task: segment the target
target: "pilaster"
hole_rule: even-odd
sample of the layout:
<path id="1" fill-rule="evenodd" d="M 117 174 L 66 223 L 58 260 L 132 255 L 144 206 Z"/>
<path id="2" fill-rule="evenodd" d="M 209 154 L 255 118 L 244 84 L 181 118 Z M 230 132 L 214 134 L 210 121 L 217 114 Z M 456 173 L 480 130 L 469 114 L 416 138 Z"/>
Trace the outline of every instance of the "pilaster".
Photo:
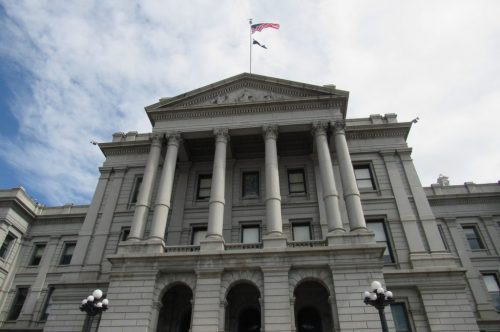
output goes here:
<path id="1" fill-rule="evenodd" d="M 197 279 L 194 300 L 194 305 L 191 331 L 195 332 L 218 331 L 220 307 L 220 298 L 221 276 L 222 270 L 218 269 L 207 269 L 197 271 Z"/>
<path id="2" fill-rule="evenodd" d="M 291 314 L 290 301 L 289 278 L 289 267 L 278 267 L 274 268 L 264 268 L 262 269 L 264 281 L 264 304 L 260 311 L 264 313 L 264 331 L 268 332 L 281 331 L 290 331 L 292 327 L 292 321 L 294 318 Z"/>

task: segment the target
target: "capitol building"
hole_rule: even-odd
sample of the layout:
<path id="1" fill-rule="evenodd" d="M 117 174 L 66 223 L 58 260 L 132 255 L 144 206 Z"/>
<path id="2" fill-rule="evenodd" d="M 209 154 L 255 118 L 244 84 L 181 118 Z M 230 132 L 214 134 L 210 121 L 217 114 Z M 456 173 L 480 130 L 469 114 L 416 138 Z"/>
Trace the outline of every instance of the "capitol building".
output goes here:
<path id="1" fill-rule="evenodd" d="M 423 187 L 412 159 L 412 148 L 406 143 L 413 123 L 394 114 L 369 114 L 364 118 L 348 118 L 348 92 L 331 85 L 319 86 L 253 74 L 243 73 L 173 97 L 163 98 L 144 109 L 152 125 L 151 133 L 114 133 L 110 141 L 97 144 L 105 157 L 90 205 L 43 206 L 35 202 L 23 188 L 0 189 L 0 331 L 81 331 L 87 315 L 79 310 L 80 301 L 96 289 L 103 290 L 110 307 L 93 321 L 90 330 L 102 332 L 337 332 L 382 331 L 377 309 L 363 303 L 363 293 L 375 279 L 394 294 L 394 301 L 385 310 L 390 332 L 500 331 L 500 183 L 451 185 L 443 175 L 429 187 Z"/>

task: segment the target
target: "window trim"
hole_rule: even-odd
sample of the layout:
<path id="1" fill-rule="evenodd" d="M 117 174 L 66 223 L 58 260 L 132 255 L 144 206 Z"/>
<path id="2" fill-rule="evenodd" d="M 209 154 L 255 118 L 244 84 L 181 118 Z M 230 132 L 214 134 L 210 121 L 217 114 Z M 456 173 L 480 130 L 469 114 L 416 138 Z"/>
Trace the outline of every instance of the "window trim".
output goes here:
<path id="1" fill-rule="evenodd" d="M 490 301 L 492 302 L 494 309 L 498 312 L 500 312 L 500 302 L 499 304 L 497 298 L 500 298 L 500 279 L 497 271 L 480 271 L 483 281 L 484 286 L 487 293 L 490 297 Z M 498 286 L 499 291 L 495 292 L 490 292 L 487 287 L 485 276 L 492 276 L 496 282 L 497 288 Z"/>
<path id="2" fill-rule="evenodd" d="M 394 318 L 394 314 L 392 310 L 392 306 L 395 305 L 399 305 L 403 306 L 404 311 L 406 319 L 408 323 L 408 328 L 410 329 L 406 332 L 411 332 L 416 331 L 413 325 L 413 320 L 411 316 L 411 314 L 408 308 L 409 308 L 407 301 L 402 300 L 404 301 L 399 301 L 391 303 L 390 305 L 391 309 L 391 313 L 393 318 L 394 323 L 395 331 L 397 331 L 396 326 L 396 322 Z"/>
<path id="3" fill-rule="evenodd" d="M 47 243 L 41 242 L 34 244 L 34 248 L 31 256 L 29 262 L 28 266 L 33 267 L 39 266 L 43 258 L 47 245 Z M 37 264 L 33 264 L 34 259 L 37 252 L 37 249 L 43 246 L 44 248 L 40 257 L 40 259 Z"/>
<path id="4" fill-rule="evenodd" d="M 49 286 L 46 293 L 43 306 L 40 314 L 39 321 L 42 322 L 46 322 L 49 315 L 47 312 L 54 290 L 55 292 L 55 287 L 53 286 Z"/>
<path id="5" fill-rule="evenodd" d="M 119 237 L 119 242 L 127 241 L 129 236 L 130 236 L 130 232 L 131 228 L 130 226 L 123 226 L 122 228 L 121 226 Z M 125 239 L 124 238 L 125 233 L 127 233 L 127 235 Z"/>
<path id="6" fill-rule="evenodd" d="M 20 286 L 16 286 L 16 292 L 14 296 L 7 316 L 6 321 L 16 321 L 19 317 L 21 313 L 27 298 L 28 298 L 30 290 L 30 286 L 24 286 L 18 285 Z M 20 293 L 20 289 L 24 289 L 26 290 L 26 294 L 23 300 L 21 305 L 15 303 L 17 303 L 18 302 Z M 20 306 L 19 311 L 16 317 L 12 319 L 12 316 L 14 312 L 14 308 Z"/>
<path id="7" fill-rule="evenodd" d="M 260 223 L 253 222 L 251 223 L 245 223 L 241 224 L 240 231 L 240 243 L 260 243 L 262 242 L 261 227 Z M 252 228 L 257 228 L 258 232 L 258 241 L 256 242 L 244 242 L 244 229 L 250 229 Z"/>
<path id="8" fill-rule="evenodd" d="M 144 175 L 142 174 L 138 174 L 134 177 L 132 189 L 130 195 L 129 202 L 129 206 L 135 206 L 136 203 L 139 195 L 140 194 L 140 190 L 142 183 Z"/>
<path id="9" fill-rule="evenodd" d="M 208 225 L 204 224 L 201 224 L 197 225 L 191 225 L 191 226 L 190 245 L 197 246 L 201 244 L 195 244 L 194 241 L 195 237 L 195 233 L 198 231 L 208 231 Z"/>
<path id="10" fill-rule="evenodd" d="M 444 225 L 439 223 L 437 224 L 438 230 L 445 248 L 446 252 L 450 252 L 451 251 L 448 243 L 444 229 Z"/>
<path id="11" fill-rule="evenodd" d="M 292 237 L 292 241 L 303 242 L 311 241 L 314 239 L 313 235 L 312 226 L 312 222 L 309 220 L 292 220 L 294 221 L 290 221 L 291 225 L 291 229 L 292 229 L 291 233 Z M 309 240 L 303 240 L 301 241 L 295 240 L 295 237 L 294 228 L 300 226 L 307 226 L 309 230 Z"/>
<path id="12" fill-rule="evenodd" d="M 305 195 L 308 193 L 307 186 L 306 175 L 306 171 L 305 167 L 289 167 L 291 168 L 287 168 L 287 177 L 288 191 L 289 195 L 294 196 L 300 196 Z M 291 184 L 297 184 L 301 182 L 296 182 L 292 183 L 290 180 L 290 175 L 294 173 L 301 173 L 302 175 L 304 191 L 292 191 L 291 188 Z"/>
<path id="13" fill-rule="evenodd" d="M 487 249 L 484 239 L 481 234 L 478 224 L 461 224 L 462 229 L 464 233 L 464 237 L 468 246 L 471 251 L 482 251 Z M 480 248 L 474 249 L 471 246 L 468 238 L 467 237 L 466 229 L 471 229 L 473 230 L 477 240 Z"/>
<path id="14" fill-rule="evenodd" d="M 355 177 L 356 184 L 359 191 L 362 192 L 374 192 L 378 190 L 378 185 L 376 179 L 375 173 L 373 167 L 373 165 L 371 161 L 367 162 L 357 161 L 352 164 Z M 360 188 L 358 184 L 358 179 L 356 176 L 356 169 L 368 169 L 369 174 L 370 176 L 369 181 L 370 180 L 372 184 L 372 188 Z M 362 178 L 364 179 L 359 179 L 362 180 L 368 180 L 367 178 Z"/>
<path id="15" fill-rule="evenodd" d="M 61 266 L 69 266 L 71 263 L 72 258 L 74 255 L 74 250 L 71 256 L 71 258 L 68 263 L 64 264 L 62 263 L 65 255 L 66 249 L 69 245 L 74 245 L 74 246 L 76 250 L 76 241 L 68 241 L 64 242 L 62 251 L 60 257 L 58 265 Z"/>
<path id="16" fill-rule="evenodd" d="M 368 226 L 369 223 L 381 223 L 382 225 L 386 240 L 383 242 L 387 244 L 387 248 L 391 262 L 386 262 L 385 259 L 385 255 L 383 256 L 384 264 L 385 265 L 389 265 L 398 263 L 397 262 L 395 252 L 393 248 L 394 248 L 394 244 L 390 233 L 388 230 L 388 223 L 386 219 L 384 218 L 369 218 L 371 219 L 366 219 L 366 224 L 369 231 L 370 229 Z M 376 241 L 376 243 L 382 243 L 382 241 Z"/>
<path id="17" fill-rule="evenodd" d="M 260 172 L 257 170 L 246 170 L 241 172 L 241 198 L 246 200 L 247 199 L 258 199 L 260 196 Z M 245 195 L 245 183 L 244 179 L 245 175 L 256 175 L 257 177 L 257 194 L 255 195 Z"/>
<path id="18" fill-rule="evenodd" d="M 196 191 L 196 195 L 195 197 L 197 201 L 206 201 L 210 199 L 210 194 L 208 196 L 204 196 L 200 197 L 200 189 L 210 189 L 210 193 L 211 193 L 212 182 L 213 174 L 211 173 L 201 173 L 197 175 Z M 211 181 L 211 184 L 209 188 L 202 188 L 200 187 L 202 178 L 203 179 L 208 179 L 208 177 Z"/>

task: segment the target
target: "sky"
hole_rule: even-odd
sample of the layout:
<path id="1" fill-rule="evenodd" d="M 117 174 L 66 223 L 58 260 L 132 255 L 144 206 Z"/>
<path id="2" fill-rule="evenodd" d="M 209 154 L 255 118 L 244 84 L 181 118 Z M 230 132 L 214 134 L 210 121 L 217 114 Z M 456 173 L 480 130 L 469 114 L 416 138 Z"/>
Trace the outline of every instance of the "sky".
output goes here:
<path id="1" fill-rule="evenodd" d="M 0 188 L 23 186 L 34 199 L 45 205 L 88 204 L 93 194 L 104 158 L 97 146 L 90 144 L 91 140 L 102 142 L 111 141 L 113 132 L 151 132 L 151 125 L 143 109 L 163 97 L 174 96 L 249 70 L 249 17 L 255 22 L 272 22 L 281 24 L 280 30 L 268 29 L 254 34 L 255 39 L 268 46 L 267 50 L 254 45 L 252 71 L 258 74 L 318 85 L 334 84 L 340 89 L 350 91 L 347 118 L 360 118 L 375 114 L 396 113 L 400 122 L 420 119 L 412 128 L 408 141 L 422 184 L 428 187 L 441 173 L 449 176 L 451 184 L 498 182 L 500 178 L 500 18 L 500 1 L 383 1 L 297 1 L 291 0 L 141 1 L 1 0 L 0 5 Z"/>

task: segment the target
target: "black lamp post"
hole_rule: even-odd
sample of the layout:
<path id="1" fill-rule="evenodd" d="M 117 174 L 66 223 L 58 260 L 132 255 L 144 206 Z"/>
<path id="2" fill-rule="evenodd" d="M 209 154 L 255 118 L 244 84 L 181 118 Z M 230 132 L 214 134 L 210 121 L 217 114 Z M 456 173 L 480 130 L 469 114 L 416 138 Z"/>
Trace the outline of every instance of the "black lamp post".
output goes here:
<path id="1" fill-rule="evenodd" d="M 109 302 L 107 298 L 103 298 L 103 292 L 97 288 L 93 293 L 86 298 L 82 300 L 80 307 L 79 307 L 82 312 L 86 312 L 86 317 L 82 331 L 83 332 L 90 332 L 91 330 L 92 324 L 95 317 L 108 309 Z"/>
<path id="2" fill-rule="evenodd" d="M 381 283 L 377 281 L 372 281 L 371 286 L 372 292 L 365 291 L 363 294 L 364 298 L 364 303 L 374 306 L 378 311 L 382 327 L 382 332 L 389 332 L 385 315 L 384 311 L 385 307 L 394 301 L 392 292 L 386 290 L 382 287 Z"/>

